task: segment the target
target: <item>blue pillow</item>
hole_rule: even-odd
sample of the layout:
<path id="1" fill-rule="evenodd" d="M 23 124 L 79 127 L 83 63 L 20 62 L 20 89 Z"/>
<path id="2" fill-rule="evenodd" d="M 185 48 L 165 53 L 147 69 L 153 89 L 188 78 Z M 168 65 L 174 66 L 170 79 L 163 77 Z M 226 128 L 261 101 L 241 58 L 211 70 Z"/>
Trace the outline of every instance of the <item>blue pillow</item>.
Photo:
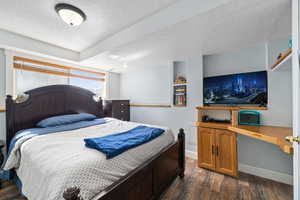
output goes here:
<path id="1" fill-rule="evenodd" d="M 82 114 L 74 114 L 57 116 L 51 117 L 43 120 L 37 123 L 37 127 L 45 128 L 50 127 L 54 127 L 69 124 L 78 122 L 83 121 L 89 121 L 93 120 L 97 118 L 95 115 L 84 113 L 80 113 Z"/>

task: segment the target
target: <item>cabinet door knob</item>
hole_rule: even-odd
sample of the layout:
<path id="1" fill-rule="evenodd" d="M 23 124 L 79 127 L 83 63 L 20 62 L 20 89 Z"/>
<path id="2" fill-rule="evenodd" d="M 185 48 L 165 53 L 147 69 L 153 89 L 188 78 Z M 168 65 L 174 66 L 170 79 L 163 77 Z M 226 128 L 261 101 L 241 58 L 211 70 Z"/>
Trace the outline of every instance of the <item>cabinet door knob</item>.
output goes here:
<path id="1" fill-rule="evenodd" d="M 219 156 L 219 147 L 217 145 L 216 150 L 216 155 Z"/>

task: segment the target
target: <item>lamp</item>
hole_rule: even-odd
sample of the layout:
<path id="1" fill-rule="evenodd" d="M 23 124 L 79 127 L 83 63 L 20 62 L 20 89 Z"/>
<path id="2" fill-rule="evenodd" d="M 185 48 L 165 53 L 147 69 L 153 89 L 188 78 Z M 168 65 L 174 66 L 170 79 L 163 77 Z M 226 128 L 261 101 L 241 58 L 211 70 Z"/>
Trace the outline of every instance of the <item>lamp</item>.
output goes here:
<path id="1" fill-rule="evenodd" d="M 29 94 L 23 93 L 19 94 L 18 94 L 15 100 L 15 103 L 19 103 L 17 104 L 25 102 L 29 99 Z"/>
<path id="2" fill-rule="evenodd" d="M 100 95 L 95 95 L 94 94 L 93 99 L 95 102 L 100 102 L 102 99 Z"/>
<path id="3" fill-rule="evenodd" d="M 61 3 L 57 4 L 56 3 L 55 9 L 56 11 L 63 21 L 71 26 L 77 26 L 81 24 L 86 20 L 86 16 L 84 12 L 78 8 L 69 4 Z"/>
<path id="4" fill-rule="evenodd" d="M 29 94 L 27 94 L 23 92 L 23 93 L 18 94 L 15 100 L 14 99 L 15 103 L 19 104 L 20 103 L 26 102 L 29 98 L 30 97 Z M 21 73 L 21 82 L 23 83 L 24 80 L 23 75 L 23 68 L 24 62 L 21 63 L 21 69 L 20 67 Z"/>

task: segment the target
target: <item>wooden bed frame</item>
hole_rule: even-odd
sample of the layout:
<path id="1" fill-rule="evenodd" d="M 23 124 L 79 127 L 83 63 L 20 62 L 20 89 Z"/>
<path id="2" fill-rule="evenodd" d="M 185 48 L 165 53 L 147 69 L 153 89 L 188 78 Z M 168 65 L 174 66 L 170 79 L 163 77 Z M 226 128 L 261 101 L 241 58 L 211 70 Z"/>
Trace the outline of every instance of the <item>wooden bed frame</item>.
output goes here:
<path id="1" fill-rule="evenodd" d="M 6 102 L 7 144 L 9 145 L 12 139 L 19 130 L 35 127 L 36 123 L 43 119 L 54 116 L 59 115 L 80 113 L 84 112 L 93 114 L 99 117 L 105 117 L 103 109 L 102 99 L 96 102 L 94 99 L 95 94 L 87 90 L 78 87 L 66 85 L 54 85 L 35 89 L 25 93 L 30 95 L 28 100 L 22 103 L 16 103 L 11 96 L 7 96 Z M 185 169 L 185 134 L 183 129 L 179 129 L 178 140 L 166 148 L 134 170 L 119 180 L 108 187 L 97 196 L 97 200 L 150 200 L 159 198 L 177 176 L 183 178 Z M 63 197 L 66 200 L 81 200 L 80 193 L 80 188 L 69 188 L 64 192 Z"/>

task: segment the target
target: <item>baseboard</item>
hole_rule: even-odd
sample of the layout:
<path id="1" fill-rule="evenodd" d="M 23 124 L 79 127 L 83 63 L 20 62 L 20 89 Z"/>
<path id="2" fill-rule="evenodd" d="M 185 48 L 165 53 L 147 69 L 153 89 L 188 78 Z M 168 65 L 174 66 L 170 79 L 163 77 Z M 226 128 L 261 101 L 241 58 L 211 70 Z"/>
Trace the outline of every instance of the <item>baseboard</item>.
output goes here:
<path id="1" fill-rule="evenodd" d="M 293 185 L 293 176 L 288 174 L 278 172 L 266 169 L 260 168 L 240 163 L 239 164 L 239 171 L 249 174 L 261 177 L 279 182 L 291 185 Z"/>
<path id="2" fill-rule="evenodd" d="M 186 157 L 196 160 L 197 160 L 197 152 L 189 151 L 190 150 L 185 150 Z"/>
<path id="3" fill-rule="evenodd" d="M 278 172 L 266 169 L 260 168 L 259 168 L 241 163 L 238 164 L 239 171 L 249 174 L 261 177 L 279 182 L 291 185 L 293 185 L 293 176 L 288 174 Z M 186 150 L 185 153 L 186 153 L 186 157 L 196 160 L 197 160 L 197 152 Z"/>

